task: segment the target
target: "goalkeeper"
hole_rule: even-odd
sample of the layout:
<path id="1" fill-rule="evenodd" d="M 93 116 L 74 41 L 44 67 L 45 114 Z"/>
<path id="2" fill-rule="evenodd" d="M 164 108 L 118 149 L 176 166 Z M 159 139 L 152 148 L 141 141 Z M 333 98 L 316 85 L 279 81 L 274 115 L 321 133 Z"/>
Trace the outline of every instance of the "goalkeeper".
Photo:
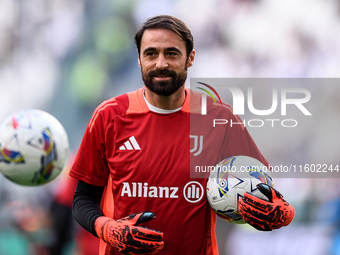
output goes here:
<path id="1" fill-rule="evenodd" d="M 205 194 L 206 178 L 190 178 L 190 159 L 199 162 L 210 159 L 218 163 L 221 159 L 235 155 L 244 155 L 256 158 L 266 165 L 268 164 L 245 128 L 240 125 L 235 125 L 231 128 L 216 128 L 213 135 L 207 130 L 200 129 L 205 123 L 198 123 L 198 129 L 191 130 L 190 115 L 193 109 L 189 102 L 201 97 L 185 87 L 187 71 L 194 63 L 195 53 L 192 34 L 182 21 L 172 16 L 160 15 L 147 20 L 136 33 L 135 38 L 138 54 L 138 61 L 145 87 L 137 90 L 105 101 L 95 110 L 87 127 L 74 163 L 69 174 L 78 180 L 73 202 L 73 214 L 78 223 L 95 236 L 101 239 L 99 250 L 99 255 L 108 254 L 218 254 L 215 231 L 216 215 L 209 206 Z M 240 202 L 240 212 L 246 222 L 260 230 L 268 231 L 288 225 L 294 217 L 294 209 L 283 198 L 279 192 L 270 187 L 261 185 L 259 189 L 268 197 L 268 201 L 260 200 L 248 194 Z M 238 117 L 234 116 L 230 107 L 215 106 L 210 98 L 207 101 L 207 112 L 238 122 Z M 202 149 L 207 154 L 191 156 L 190 152 L 192 135 L 203 137 Z"/>

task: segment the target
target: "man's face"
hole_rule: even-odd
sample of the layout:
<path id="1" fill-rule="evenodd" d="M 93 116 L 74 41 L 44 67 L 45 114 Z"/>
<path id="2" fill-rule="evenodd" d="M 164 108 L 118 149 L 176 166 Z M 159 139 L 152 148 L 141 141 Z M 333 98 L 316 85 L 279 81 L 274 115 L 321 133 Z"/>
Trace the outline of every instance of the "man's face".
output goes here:
<path id="1" fill-rule="evenodd" d="M 159 95 L 166 96 L 172 95 L 174 93 L 183 85 L 187 77 L 187 68 L 193 65 L 195 52 L 193 50 L 190 54 L 188 59 L 187 57 L 185 43 L 180 36 L 169 30 L 165 29 L 149 29 L 144 32 L 141 40 L 140 53 L 138 60 L 139 66 L 141 67 L 142 77 L 146 87 L 153 92 Z"/>

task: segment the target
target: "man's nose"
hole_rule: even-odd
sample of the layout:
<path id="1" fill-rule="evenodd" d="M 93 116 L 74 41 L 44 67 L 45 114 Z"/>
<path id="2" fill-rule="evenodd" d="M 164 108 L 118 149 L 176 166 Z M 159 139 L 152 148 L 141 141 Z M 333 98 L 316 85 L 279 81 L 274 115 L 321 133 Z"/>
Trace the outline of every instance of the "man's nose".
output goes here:
<path id="1" fill-rule="evenodd" d="M 164 55 L 163 54 L 159 54 L 159 56 L 157 60 L 156 67 L 161 70 L 165 69 L 169 66 L 168 65 L 167 61 Z"/>

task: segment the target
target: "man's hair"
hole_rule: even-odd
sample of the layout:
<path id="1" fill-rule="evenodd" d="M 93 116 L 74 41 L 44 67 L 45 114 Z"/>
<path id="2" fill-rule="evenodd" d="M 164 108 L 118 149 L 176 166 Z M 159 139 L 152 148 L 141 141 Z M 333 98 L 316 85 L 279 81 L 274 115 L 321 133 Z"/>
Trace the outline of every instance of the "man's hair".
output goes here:
<path id="1" fill-rule="evenodd" d="M 146 20 L 138 30 L 135 35 L 135 43 L 137 47 L 138 53 L 140 55 L 141 40 L 145 30 L 150 29 L 167 29 L 175 33 L 181 37 L 185 43 L 186 47 L 187 55 L 188 57 L 189 55 L 193 49 L 194 46 L 193 39 L 191 32 L 184 22 L 177 18 L 169 15 L 161 15 L 153 17 L 152 17 Z"/>

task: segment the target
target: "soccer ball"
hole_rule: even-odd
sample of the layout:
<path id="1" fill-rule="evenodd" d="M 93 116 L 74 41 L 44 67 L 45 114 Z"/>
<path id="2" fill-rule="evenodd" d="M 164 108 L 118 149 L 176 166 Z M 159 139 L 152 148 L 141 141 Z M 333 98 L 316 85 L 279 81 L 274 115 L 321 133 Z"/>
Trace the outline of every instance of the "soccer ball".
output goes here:
<path id="1" fill-rule="evenodd" d="M 206 188 L 207 199 L 211 207 L 217 214 L 217 215 L 226 220 L 235 223 L 244 223 L 242 217 L 238 212 L 237 208 L 238 200 L 246 191 L 262 199 L 269 200 L 257 189 L 256 184 L 263 183 L 273 186 L 273 182 L 270 170 L 255 158 L 244 156 L 234 156 L 225 159 L 215 166 L 210 172 Z"/>
<path id="2" fill-rule="evenodd" d="M 69 148 L 69 143 L 67 134 L 63 127 L 57 119 L 51 115 L 43 111 L 34 109 L 27 109 L 12 114 L 5 119 L 0 125 L 0 172 L 8 179 L 18 184 L 28 186 L 34 186 L 46 184 L 56 178 L 63 169 L 67 160 Z"/>

